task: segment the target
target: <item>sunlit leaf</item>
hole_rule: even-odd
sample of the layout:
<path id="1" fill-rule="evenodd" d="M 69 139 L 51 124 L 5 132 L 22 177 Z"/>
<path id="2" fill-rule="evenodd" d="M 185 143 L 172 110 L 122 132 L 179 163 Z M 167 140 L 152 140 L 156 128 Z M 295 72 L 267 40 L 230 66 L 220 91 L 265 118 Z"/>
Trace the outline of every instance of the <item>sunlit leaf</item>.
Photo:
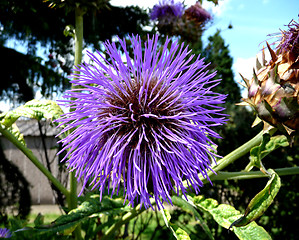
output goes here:
<path id="1" fill-rule="evenodd" d="M 278 174 L 271 169 L 267 170 L 271 175 L 271 176 L 264 189 L 257 194 L 250 202 L 247 208 L 246 209 L 244 216 L 243 216 L 234 222 L 233 222 L 231 226 L 237 226 L 235 227 L 244 226 L 251 222 L 255 220 L 259 217 L 266 211 L 273 201 L 279 190 L 281 185 L 281 182 L 279 177 Z"/>
<path id="2" fill-rule="evenodd" d="M 4 113 L 0 116 L 0 123 L 3 125 L 7 128 L 11 126 L 17 119 L 21 117 L 25 117 L 39 120 L 44 119 L 49 119 L 53 120 L 59 118 L 63 113 L 62 109 L 58 106 L 56 102 L 49 100 L 31 100 L 25 104 L 11 111 Z"/>
<path id="3" fill-rule="evenodd" d="M 232 223 L 243 216 L 242 214 L 232 206 L 225 204 L 218 204 L 217 200 L 211 199 L 207 199 L 202 196 L 196 196 L 192 198 L 190 196 L 189 199 L 199 210 L 204 211 L 210 213 L 216 222 L 221 226 L 227 229 L 230 229 Z M 232 230 L 240 240 L 254 240 L 259 239 L 268 240 L 272 237 L 267 233 L 263 227 L 259 226 L 253 221 L 247 225 L 242 227 L 238 227 L 232 226 Z"/>
<path id="4" fill-rule="evenodd" d="M 123 212 L 127 212 L 130 208 L 124 205 L 123 199 L 111 199 L 105 196 L 100 203 L 99 195 L 95 195 L 86 201 L 85 201 L 77 208 L 70 211 L 67 215 L 63 215 L 58 218 L 49 225 L 37 226 L 34 229 L 40 232 L 56 232 L 65 235 L 72 233 L 78 224 L 87 219 L 93 217 L 98 217 L 98 214 L 105 212 L 106 213 L 117 211 L 118 213 Z"/>

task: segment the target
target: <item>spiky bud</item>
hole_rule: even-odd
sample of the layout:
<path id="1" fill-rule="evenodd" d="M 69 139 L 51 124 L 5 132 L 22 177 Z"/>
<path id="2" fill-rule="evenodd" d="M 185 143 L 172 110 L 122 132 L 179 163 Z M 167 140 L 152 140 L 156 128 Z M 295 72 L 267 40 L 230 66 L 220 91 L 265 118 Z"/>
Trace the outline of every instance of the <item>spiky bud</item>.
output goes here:
<path id="1" fill-rule="evenodd" d="M 242 77 L 246 84 L 248 91 L 248 98 L 242 100 L 253 107 L 257 113 L 259 122 L 261 120 L 265 122 L 264 129 L 270 126 L 275 127 L 291 136 L 299 132 L 299 99 L 298 95 L 299 89 L 299 37 L 299 24 L 293 21 L 289 25 L 289 30 L 280 32 L 282 35 L 279 44 L 275 50 L 271 49 L 270 45 L 267 42 L 267 47 L 272 59 L 268 62 L 265 61 L 265 54 L 263 49 L 262 54 L 262 63 L 257 59 L 256 69 L 251 80 L 246 79 Z"/>

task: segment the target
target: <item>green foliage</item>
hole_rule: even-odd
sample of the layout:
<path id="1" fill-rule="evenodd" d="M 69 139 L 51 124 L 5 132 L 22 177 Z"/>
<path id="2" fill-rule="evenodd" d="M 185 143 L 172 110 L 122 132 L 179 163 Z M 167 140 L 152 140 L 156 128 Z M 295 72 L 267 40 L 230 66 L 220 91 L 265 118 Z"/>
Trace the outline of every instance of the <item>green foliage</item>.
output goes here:
<path id="1" fill-rule="evenodd" d="M 255 166 L 260 169 L 262 168 L 263 169 L 264 168 L 261 162 L 261 160 L 265 157 L 270 153 L 280 147 L 286 147 L 290 145 L 286 136 L 282 135 L 275 136 L 270 138 L 270 134 L 264 134 L 262 143 L 258 146 L 255 147 L 250 150 L 250 162 L 246 168 L 246 170 L 250 171 L 251 170 L 253 166 Z"/>
<path id="2" fill-rule="evenodd" d="M 3 125 L 7 128 L 11 126 L 16 120 L 22 116 L 23 117 L 32 118 L 37 120 L 46 119 L 54 120 L 60 117 L 63 112 L 56 102 L 49 100 L 31 100 L 25 104 L 13 110 L 6 113 L 1 114 L 0 117 L 0 123 Z"/>
<path id="3" fill-rule="evenodd" d="M 187 201 L 180 197 L 174 196 L 173 195 L 172 200 L 174 205 L 179 207 L 184 211 L 187 213 L 192 214 L 198 222 L 199 224 L 202 228 L 205 233 L 208 237 L 208 238 L 213 240 L 214 238 L 211 231 L 206 222 L 203 218 L 199 213 L 194 205 L 192 205 L 192 203 Z"/>
<path id="4" fill-rule="evenodd" d="M 280 188 L 281 184 L 280 178 L 276 172 L 271 169 L 267 170 L 271 176 L 264 189 L 257 194 L 250 202 L 245 211 L 244 216 L 232 223 L 230 227 L 234 226 L 238 227 L 243 226 L 245 226 L 251 222 L 254 221 L 261 216 L 266 211 L 273 201 L 278 192 Z"/>
<path id="5" fill-rule="evenodd" d="M 94 194 L 91 198 L 85 201 L 77 208 L 72 210 L 66 215 L 61 216 L 49 225 L 43 226 L 45 225 L 39 225 L 35 227 L 35 230 L 42 232 L 46 232 L 59 233 L 65 235 L 67 235 L 74 231 L 74 230 L 80 223 L 89 219 L 90 218 L 98 218 L 100 213 L 112 214 L 126 212 L 130 209 L 124 205 L 123 199 L 111 199 L 105 196 L 100 202 L 99 196 Z"/>
<path id="6" fill-rule="evenodd" d="M 162 209 L 164 210 L 161 210 L 162 215 L 166 225 L 172 232 L 174 237 L 179 240 L 190 240 L 189 234 L 185 232 L 185 231 L 174 224 L 170 222 L 171 218 L 171 216 L 168 210 L 166 209 Z"/>
<path id="7" fill-rule="evenodd" d="M 194 205 L 201 211 L 205 211 L 211 214 L 216 222 L 223 227 L 229 230 L 231 225 L 236 219 L 238 219 L 242 216 L 238 210 L 231 206 L 226 204 L 218 204 L 217 200 L 211 199 L 206 199 L 202 196 L 196 196 L 188 200 L 193 201 Z M 265 229 L 257 225 L 254 221 L 246 226 L 237 228 L 233 226 L 233 232 L 237 235 L 239 239 L 246 239 L 250 240 L 261 239 L 271 239 L 270 235 L 265 231 Z"/>

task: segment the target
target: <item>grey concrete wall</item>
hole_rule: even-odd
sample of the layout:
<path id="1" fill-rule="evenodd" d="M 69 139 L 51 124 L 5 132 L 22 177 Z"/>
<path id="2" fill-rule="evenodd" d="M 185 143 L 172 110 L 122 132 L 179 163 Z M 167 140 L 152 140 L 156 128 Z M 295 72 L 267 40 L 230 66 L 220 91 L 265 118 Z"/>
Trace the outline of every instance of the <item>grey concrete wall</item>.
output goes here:
<path id="1" fill-rule="evenodd" d="M 30 191 L 32 200 L 32 204 L 55 204 L 55 200 L 49 181 L 25 155 L 10 142 L 0 135 L 0 138 L 4 151 L 6 158 L 11 161 L 16 165 L 17 165 L 24 176 L 30 184 Z M 59 173 L 58 161 L 58 157 L 56 156 L 57 150 L 54 146 L 57 146 L 57 138 L 47 136 L 45 139 L 49 159 L 51 162 L 51 169 L 54 176 L 57 177 Z M 42 163 L 46 166 L 45 154 L 42 146 L 42 142 L 40 137 L 36 136 L 25 136 L 25 140 L 27 145 L 32 151 L 34 155 L 38 157 Z M 63 179 L 68 179 L 64 173 Z"/>

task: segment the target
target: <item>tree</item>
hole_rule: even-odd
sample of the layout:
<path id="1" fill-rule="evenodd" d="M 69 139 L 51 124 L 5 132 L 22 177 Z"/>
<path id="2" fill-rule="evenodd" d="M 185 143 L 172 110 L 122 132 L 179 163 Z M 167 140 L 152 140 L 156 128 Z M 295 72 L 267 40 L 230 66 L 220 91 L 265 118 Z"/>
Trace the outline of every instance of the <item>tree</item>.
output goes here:
<path id="1" fill-rule="evenodd" d="M 229 53 L 228 45 L 225 45 L 224 39 L 220 36 L 220 29 L 213 35 L 208 38 L 209 44 L 203 49 L 202 55 L 206 58 L 206 62 L 211 62 L 209 68 L 214 69 L 217 71 L 216 77 L 222 79 L 221 83 L 217 86 L 215 91 L 221 93 L 228 94 L 226 101 L 226 103 L 236 103 L 240 101 L 241 97 L 239 85 L 234 81 L 234 77 L 232 69 L 233 60 Z"/>
<path id="2" fill-rule="evenodd" d="M 2 81 L 0 89 L 0 94 L 2 98 L 11 99 L 12 97 L 19 102 L 24 102 L 32 99 L 37 87 L 45 97 L 49 97 L 54 92 L 58 92 L 63 91 L 70 86 L 66 78 L 70 71 L 73 65 L 73 47 L 71 38 L 64 35 L 67 25 L 69 35 L 72 35 L 74 20 L 74 13 L 72 7 L 64 8 L 50 8 L 49 3 L 41 1 L 19 0 L 12 1 L 1 1 L 0 6 L 0 24 L 1 28 L 0 41 L 0 54 L 7 57 L 2 59 L 1 62 Z M 85 45 L 93 47 L 101 51 L 101 43 L 117 35 L 121 38 L 129 34 L 138 33 L 143 35 L 142 26 L 147 25 L 149 21 L 147 13 L 141 8 L 132 6 L 123 8 L 110 5 L 109 1 L 105 0 L 101 0 L 93 2 L 84 0 L 80 2 L 86 7 L 86 12 L 84 16 L 84 35 Z M 23 42 L 28 53 L 23 54 L 11 49 L 4 47 L 6 42 L 12 39 L 15 39 Z M 38 56 L 37 47 L 39 44 L 43 47 L 48 58 L 46 59 Z M 70 5 L 74 4 L 72 0 L 63 2 Z"/>

